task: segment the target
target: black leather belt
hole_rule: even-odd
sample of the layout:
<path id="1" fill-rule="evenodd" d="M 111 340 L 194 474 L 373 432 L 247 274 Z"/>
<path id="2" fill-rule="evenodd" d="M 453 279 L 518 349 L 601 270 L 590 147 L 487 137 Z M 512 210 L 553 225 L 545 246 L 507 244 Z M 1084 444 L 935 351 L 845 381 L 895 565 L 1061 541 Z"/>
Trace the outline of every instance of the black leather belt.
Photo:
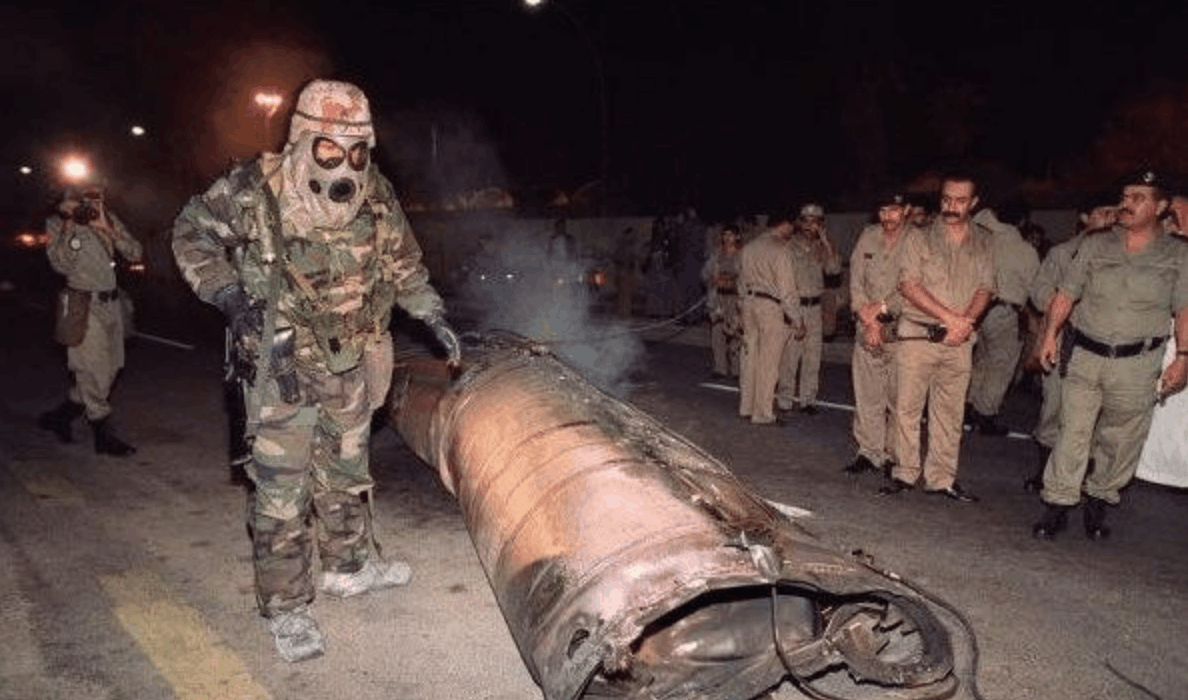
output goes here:
<path id="1" fill-rule="evenodd" d="M 799 301 L 802 306 L 815 306 L 820 304 L 822 298 L 819 294 L 818 296 L 808 297 L 800 297 Z"/>
<path id="2" fill-rule="evenodd" d="M 75 288 L 70 288 L 77 292 L 91 294 L 97 301 L 102 302 L 115 301 L 119 296 L 119 289 L 114 289 L 107 291 L 96 291 L 78 290 Z"/>
<path id="3" fill-rule="evenodd" d="M 1166 337 L 1155 337 L 1132 343 L 1119 345 L 1111 345 L 1094 340 L 1082 333 L 1079 329 L 1072 328 L 1073 341 L 1076 346 L 1083 348 L 1094 354 L 1108 358 L 1125 358 L 1135 356 L 1161 347 L 1165 341 Z"/>
<path id="4" fill-rule="evenodd" d="M 777 303 L 781 303 L 779 298 L 771 294 L 765 292 L 755 291 L 748 291 L 747 294 L 749 296 L 762 298 L 770 300 Z"/>

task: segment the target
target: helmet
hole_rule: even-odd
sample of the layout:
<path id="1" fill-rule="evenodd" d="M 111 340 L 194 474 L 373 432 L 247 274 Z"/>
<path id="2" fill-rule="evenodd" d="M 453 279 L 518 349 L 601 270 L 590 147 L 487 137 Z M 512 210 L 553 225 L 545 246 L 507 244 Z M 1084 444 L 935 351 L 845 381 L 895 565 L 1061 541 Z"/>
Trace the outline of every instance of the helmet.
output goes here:
<path id="1" fill-rule="evenodd" d="M 349 83 L 327 80 L 314 80 L 307 84 L 298 97 L 294 113 L 291 119 L 288 140 L 290 144 L 296 143 L 304 133 L 308 132 L 326 135 L 365 138 L 372 149 L 376 144 L 368 100 L 360 88 Z"/>

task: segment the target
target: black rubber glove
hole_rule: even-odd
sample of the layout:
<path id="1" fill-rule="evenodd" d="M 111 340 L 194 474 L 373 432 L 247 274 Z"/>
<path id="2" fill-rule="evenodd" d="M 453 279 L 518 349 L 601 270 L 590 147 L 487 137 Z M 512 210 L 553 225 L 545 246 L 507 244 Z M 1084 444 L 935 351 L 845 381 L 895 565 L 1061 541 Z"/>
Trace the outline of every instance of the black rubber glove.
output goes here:
<path id="1" fill-rule="evenodd" d="M 447 361 L 450 366 L 457 368 L 461 363 L 461 345 L 457 335 L 441 316 L 429 316 L 423 320 L 433 332 L 436 338 L 447 354 Z"/>
<path id="2" fill-rule="evenodd" d="M 260 336 L 263 330 L 263 311 L 261 307 L 252 305 L 248 297 L 241 287 L 237 285 L 229 285 L 216 292 L 212 299 L 212 304 L 221 310 L 227 319 L 230 328 L 235 337 Z"/>

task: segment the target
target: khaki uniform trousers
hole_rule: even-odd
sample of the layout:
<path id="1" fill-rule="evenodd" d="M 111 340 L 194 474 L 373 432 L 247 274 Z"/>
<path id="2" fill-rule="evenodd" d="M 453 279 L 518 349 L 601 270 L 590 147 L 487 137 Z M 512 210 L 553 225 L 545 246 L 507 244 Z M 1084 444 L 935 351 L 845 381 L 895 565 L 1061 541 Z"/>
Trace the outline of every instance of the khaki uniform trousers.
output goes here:
<path id="1" fill-rule="evenodd" d="M 956 479 L 964 410 L 964 401 L 971 377 L 972 349 L 970 342 L 957 347 L 923 341 L 902 342 L 896 353 L 898 385 L 896 408 L 896 427 L 898 435 L 895 452 L 897 460 L 892 477 L 913 484 L 923 474 L 924 488 L 932 490 L 949 488 Z M 921 460 L 921 418 L 926 401 L 928 406 L 928 435 L 927 456 Z"/>
<path id="2" fill-rule="evenodd" d="M 268 617 L 311 601 L 315 595 L 311 569 L 315 538 L 323 570 L 344 573 L 356 572 L 370 555 L 370 517 L 364 497 L 373 487 L 368 465 L 371 410 L 362 366 L 338 375 L 298 371 L 304 401 L 298 405 L 284 403 L 272 379 L 261 387 L 260 406 L 248 405 L 249 416 L 258 409 L 261 423 L 253 444 L 253 461 L 246 469 L 256 487 L 248 527 L 252 535 L 257 601 L 261 612 Z"/>
<path id="3" fill-rule="evenodd" d="M 802 307 L 802 316 L 806 330 L 805 337 L 799 340 L 789 334 L 780 362 L 779 386 L 777 400 L 779 407 L 784 410 L 789 410 L 798 405 L 802 407 L 815 405 L 818 397 L 820 372 L 823 344 L 823 319 L 820 304 L 809 307 Z"/>
<path id="4" fill-rule="evenodd" d="M 1162 352 L 1149 351 L 1133 357 L 1112 359 L 1099 356 L 1079 347 L 1073 350 L 1062 389 L 1059 437 L 1045 470 L 1042 497 L 1045 502 L 1056 505 L 1075 505 L 1080 502 L 1082 492 L 1115 505 L 1120 501 L 1119 491 L 1133 478 L 1152 420 L 1155 394 L 1161 371 Z M 1086 474 L 1091 450 L 1095 461 L 1094 472 Z"/>
<path id="5" fill-rule="evenodd" d="M 790 326 L 786 324 L 780 304 L 769 299 L 758 297 L 745 297 L 742 302 L 743 324 L 743 351 L 741 362 L 739 415 L 743 417 L 749 417 L 753 423 L 770 423 L 775 421 L 774 400 L 779 373 L 780 358 L 790 333 Z"/>
<path id="6" fill-rule="evenodd" d="M 730 376 L 738 376 L 740 369 L 740 363 L 741 345 L 739 336 L 734 333 L 738 325 L 729 323 L 723 319 L 718 319 L 711 322 L 711 347 L 713 358 L 713 369 L 715 373 Z"/>
<path id="7" fill-rule="evenodd" d="M 1059 367 L 1055 367 L 1046 373 L 1042 379 L 1042 390 L 1043 398 L 1033 437 L 1038 443 L 1050 449 L 1054 447 L 1060 433 L 1060 422 L 1061 396 L 1063 384 Z"/>
<path id="8" fill-rule="evenodd" d="M 853 436 L 858 446 L 858 454 L 867 458 L 875 465 L 881 465 L 889 461 L 895 461 L 894 445 L 896 440 L 895 417 L 897 390 L 896 343 L 885 343 L 878 352 L 871 352 L 856 342 L 851 366 L 855 400 L 855 411 L 853 423 Z"/>
<path id="9" fill-rule="evenodd" d="M 109 401 L 110 392 L 116 376 L 124 364 L 124 343 L 123 310 L 119 298 L 103 301 L 92 295 L 89 307 L 86 330 L 82 343 L 67 349 L 67 365 L 74 377 L 74 382 L 69 391 L 69 398 L 72 402 L 84 405 L 87 419 L 94 422 L 107 417 L 112 411 Z"/>
<path id="10" fill-rule="evenodd" d="M 1001 409 L 1004 398 L 1015 375 L 1023 343 L 1019 333 L 1018 313 L 1012 307 L 999 304 L 989 309 L 978 332 L 978 340 L 973 351 L 973 364 L 970 391 L 970 401 L 975 411 L 984 416 L 997 415 Z"/>

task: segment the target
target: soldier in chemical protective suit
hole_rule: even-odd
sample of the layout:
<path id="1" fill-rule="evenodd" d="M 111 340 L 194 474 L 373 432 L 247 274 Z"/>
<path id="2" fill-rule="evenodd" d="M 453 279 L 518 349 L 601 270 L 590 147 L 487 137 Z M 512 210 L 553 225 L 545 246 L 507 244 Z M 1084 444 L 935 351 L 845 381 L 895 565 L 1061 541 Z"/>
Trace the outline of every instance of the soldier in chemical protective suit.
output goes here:
<path id="1" fill-rule="evenodd" d="M 443 319 L 443 302 L 429 282 L 419 247 L 389 183 L 370 159 L 375 139 L 367 98 L 356 85 L 316 79 L 299 93 L 285 150 L 236 165 L 204 193 L 191 199 L 174 223 L 173 252 L 184 277 L 200 298 L 223 311 L 238 344 L 249 434 L 254 434 L 252 460 L 246 468 L 255 488 L 250 520 L 258 606 L 270 625 L 279 654 L 289 663 L 324 654 L 325 641 L 308 608 L 316 593 L 312 568 L 315 543 L 321 570 L 315 585 L 322 593 L 344 597 L 404 584 L 412 577 L 407 563 L 380 560 L 372 535 L 368 449 L 371 414 L 384 401 L 392 371 L 392 340 L 388 330 L 393 303 L 429 326 L 455 366 L 460 360 L 459 340 Z"/>
<path id="2" fill-rule="evenodd" d="M 139 262 L 142 256 L 142 247 L 115 214 L 106 207 L 103 187 L 93 184 L 68 193 L 55 214 L 47 220 L 47 254 L 52 267 L 66 278 L 66 288 L 59 295 L 57 340 L 67 346 L 67 363 L 73 379 L 68 396 L 58 407 L 38 416 L 38 427 L 54 433 L 63 443 L 72 441 L 72 422 L 84 414 L 92 428 L 95 452 L 124 457 L 135 452 L 134 448 L 115 435 L 111 426 L 109 394 L 115 379 L 124 362 L 125 329 L 114 261 L 117 255 L 131 262 Z"/>

